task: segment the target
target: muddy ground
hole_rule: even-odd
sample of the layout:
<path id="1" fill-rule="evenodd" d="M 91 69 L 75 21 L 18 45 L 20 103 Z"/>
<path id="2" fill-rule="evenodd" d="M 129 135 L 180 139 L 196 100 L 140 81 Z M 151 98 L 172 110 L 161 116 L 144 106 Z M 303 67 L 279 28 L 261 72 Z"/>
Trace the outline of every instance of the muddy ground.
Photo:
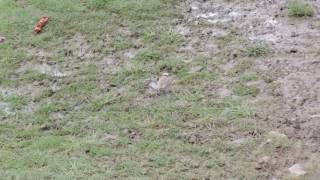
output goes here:
<path id="1" fill-rule="evenodd" d="M 311 18 L 293 18 L 287 16 L 287 1 L 258 1 L 250 2 L 246 1 L 226 2 L 222 0 L 220 1 L 189 1 L 186 3 L 187 23 L 183 25 L 179 28 L 180 33 L 194 40 L 195 35 L 198 39 L 199 46 L 194 45 L 194 48 L 190 51 L 194 53 L 199 51 L 213 55 L 219 51 L 212 43 L 212 38 L 228 32 L 228 27 L 234 27 L 240 36 L 247 38 L 251 43 L 264 43 L 269 45 L 272 50 L 272 55 L 257 60 L 255 65 L 269 77 L 268 82 L 256 82 L 261 90 L 255 101 L 264 101 L 268 104 L 259 115 L 270 127 L 278 129 L 282 131 L 290 137 L 302 140 L 313 148 L 313 152 L 319 152 L 320 122 L 319 95 L 320 77 L 319 66 L 320 34 L 319 30 L 320 24 L 318 14 Z M 191 26 L 205 21 L 209 27 L 205 28 Z M 235 57 L 228 60 L 227 64 L 239 60 Z M 311 2 L 317 8 L 320 6 L 318 1 Z M 230 81 L 237 81 L 236 77 Z"/>
<path id="2" fill-rule="evenodd" d="M 259 1 L 232 1 L 228 2 L 221 0 L 213 1 L 199 0 L 189 1 L 185 2 L 186 21 L 178 26 L 178 32 L 186 37 L 190 40 L 185 51 L 189 54 L 203 53 L 212 56 L 217 55 L 221 53 L 218 47 L 212 42 L 217 37 L 226 35 L 232 27 L 239 36 L 243 37 L 249 42 L 253 44 L 267 44 L 271 49 L 271 54 L 265 57 L 259 58 L 254 63 L 255 69 L 264 74 L 267 78 L 250 83 L 255 85 L 259 88 L 260 92 L 252 102 L 259 104 L 260 108 L 256 115 L 257 120 L 263 121 L 267 129 L 273 129 L 285 134 L 291 139 L 295 141 L 301 141 L 307 146 L 305 150 L 319 155 L 320 143 L 320 110 L 319 106 L 320 102 L 320 70 L 319 72 L 320 64 L 319 56 L 320 44 L 320 30 L 319 15 L 316 11 L 314 18 L 300 18 L 288 17 L 288 2 L 281 0 Z M 220 67 L 223 69 L 232 69 L 236 63 L 241 58 L 237 53 L 236 49 L 241 49 L 243 44 L 240 44 L 231 46 L 228 60 L 223 63 Z M 226 89 L 222 83 L 217 93 L 226 94 L 230 94 L 230 90 Z M 239 81 L 239 77 L 230 78 L 226 76 L 225 80 L 230 83 Z M 311 4 L 318 10 L 320 1 L 312 1 Z"/>

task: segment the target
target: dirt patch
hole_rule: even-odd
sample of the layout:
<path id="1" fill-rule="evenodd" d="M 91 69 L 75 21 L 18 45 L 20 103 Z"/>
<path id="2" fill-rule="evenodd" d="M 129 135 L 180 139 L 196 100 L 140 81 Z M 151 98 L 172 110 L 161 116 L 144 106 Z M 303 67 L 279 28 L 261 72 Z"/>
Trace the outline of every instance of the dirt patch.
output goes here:
<path id="1" fill-rule="evenodd" d="M 74 56 L 82 60 L 85 59 L 87 59 L 93 57 L 93 53 L 92 51 L 89 43 L 83 35 L 79 33 L 77 33 L 71 39 L 66 41 L 64 44 L 65 48 L 65 55 L 74 57 Z"/>
<path id="2" fill-rule="evenodd" d="M 55 77 L 64 77 L 68 76 L 68 73 L 64 73 L 62 72 L 56 67 L 51 66 L 47 64 L 33 64 L 29 63 L 29 64 L 22 65 L 17 71 L 17 73 L 20 73 L 28 71 L 36 71 L 42 74 L 44 74 Z"/>
<path id="3" fill-rule="evenodd" d="M 130 49 L 129 49 L 124 52 L 124 56 L 127 60 L 131 60 L 134 59 L 134 58 L 137 54 L 138 53 L 138 49 L 132 48 Z"/>
<path id="4" fill-rule="evenodd" d="M 22 88 L 9 88 L 1 87 L 0 90 L 0 95 L 4 96 L 26 96 L 33 97 L 37 96 L 41 92 L 41 88 L 37 88 L 34 86 L 30 84 L 28 85 L 26 85 Z"/>
<path id="5" fill-rule="evenodd" d="M 251 2 L 239 1 L 227 3 L 221 0 L 217 2 L 215 1 L 190 1 L 189 5 L 190 11 L 188 17 L 188 21 L 196 24 L 202 22 L 208 23 L 211 31 L 223 33 L 227 31 L 226 27 L 232 27 L 236 29 L 237 33 L 253 42 L 263 42 L 269 44 L 274 51 L 274 55 L 269 58 L 265 58 L 258 62 L 258 66 L 266 72 L 273 72 L 277 69 L 277 76 L 272 80 L 279 84 L 278 91 L 280 92 L 279 97 L 268 94 L 261 93 L 261 97 L 271 96 L 271 99 L 278 104 L 277 113 L 270 114 L 268 120 L 279 126 L 294 126 L 294 133 L 288 133 L 297 138 L 299 137 L 305 140 L 316 142 L 320 134 L 316 129 L 320 115 L 318 114 L 317 107 L 320 103 L 318 98 L 319 90 L 319 81 L 320 77 L 317 71 L 319 64 L 316 60 L 316 55 L 315 50 L 320 48 L 319 32 L 316 23 L 318 19 L 317 15 L 309 19 L 296 19 L 288 18 L 286 10 L 287 1 L 259 1 Z M 200 29 L 207 32 L 208 29 L 197 26 L 193 26 L 190 31 L 195 35 Z M 229 71 L 234 67 L 233 62 L 229 62 L 222 66 L 224 71 Z M 208 34 L 206 38 L 211 39 L 215 34 Z M 224 88 L 220 88 L 220 92 L 225 95 Z M 188 28 L 180 28 L 180 31 L 184 30 Z M 272 87 L 267 87 L 264 83 L 264 89 Z M 207 51 L 204 47 L 201 51 Z M 201 43 L 211 43 L 205 41 Z M 314 3 L 315 8 L 318 5 Z M 284 118 L 288 120 L 280 120 Z M 285 121 L 285 125 L 281 124 Z"/>
<path id="6" fill-rule="evenodd" d="M 9 104 L 4 102 L 1 102 L 0 100 L 0 114 L 2 112 L 6 114 L 11 114 L 13 112 Z"/>
<path id="7" fill-rule="evenodd" d="M 136 129 L 125 129 L 124 131 L 123 129 L 123 134 L 125 134 L 129 139 L 133 141 L 137 141 L 141 138 L 142 134 L 142 132 Z"/>
<path id="8" fill-rule="evenodd" d="M 27 49 L 28 54 L 31 56 L 32 56 L 36 57 L 39 62 L 45 62 L 49 60 L 47 59 L 53 55 L 53 53 L 48 51 L 44 49 L 36 48 L 32 48 L 34 49 Z"/>
<path id="9" fill-rule="evenodd" d="M 253 65 L 261 72 L 266 75 L 269 79 L 264 81 L 255 81 L 250 83 L 259 88 L 261 92 L 251 102 L 264 104 L 257 116 L 257 120 L 265 120 L 267 128 L 274 129 L 278 129 L 286 134 L 291 140 L 303 142 L 315 152 L 319 153 L 320 141 L 320 127 L 319 123 L 320 117 L 320 111 L 319 107 L 320 101 L 320 77 L 318 56 L 320 47 L 319 15 L 316 13 L 314 17 L 306 19 L 299 19 L 287 17 L 287 1 L 283 0 L 275 1 L 237 1 L 227 2 L 222 0 L 214 1 L 205 1 L 189 0 L 186 4 L 186 8 L 188 12 L 186 16 L 186 23 L 177 27 L 177 32 L 189 39 L 189 44 L 182 47 L 183 52 L 194 55 L 201 53 L 206 53 L 213 57 L 222 51 L 218 48 L 214 48 L 219 44 L 211 44 L 215 41 L 215 37 L 226 35 L 230 30 L 234 30 L 236 34 L 252 44 L 259 43 L 267 44 L 271 49 L 273 54 L 266 57 L 258 58 Z M 226 73 L 231 71 L 240 57 L 235 56 L 220 65 L 221 70 Z M 221 97 L 232 95 L 225 85 L 221 84 L 214 88 L 216 93 Z M 239 77 L 232 78 L 225 78 L 226 82 L 234 83 L 238 81 Z M 315 9 L 319 9 L 319 3 L 315 2 L 311 2 Z"/>

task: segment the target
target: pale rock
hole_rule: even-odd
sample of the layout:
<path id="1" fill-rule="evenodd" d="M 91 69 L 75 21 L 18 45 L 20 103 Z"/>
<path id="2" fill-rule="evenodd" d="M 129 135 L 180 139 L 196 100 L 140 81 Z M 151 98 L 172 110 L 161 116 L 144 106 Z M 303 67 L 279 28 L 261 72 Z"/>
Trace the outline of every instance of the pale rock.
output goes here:
<path id="1" fill-rule="evenodd" d="M 258 163 L 261 164 L 268 163 L 269 162 L 271 158 L 268 156 L 264 156 L 260 159 L 259 159 Z"/>
<path id="2" fill-rule="evenodd" d="M 293 166 L 289 168 L 289 171 L 292 175 L 297 176 L 302 176 L 306 174 L 306 171 L 298 164 L 297 164 L 293 165 Z"/>
<path id="3" fill-rule="evenodd" d="M 199 72 L 204 69 L 203 68 L 202 66 L 195 66 L 191 68 L 189 72 L 191 74 L 198 72 Z"/>
<path id="4" fill-rule="evenodd" d="M 283 138 L 287 138 L 288 137 L 284 134 L 274 131 L 270 131 L 268 134 L 268 136 L 273 137 Z"/>
<path id="5" fill-rule="evenodd" d="M 0 37 L 0 43 L 2 43 L 7 39 L 5 37 L 1 36 Z"/>

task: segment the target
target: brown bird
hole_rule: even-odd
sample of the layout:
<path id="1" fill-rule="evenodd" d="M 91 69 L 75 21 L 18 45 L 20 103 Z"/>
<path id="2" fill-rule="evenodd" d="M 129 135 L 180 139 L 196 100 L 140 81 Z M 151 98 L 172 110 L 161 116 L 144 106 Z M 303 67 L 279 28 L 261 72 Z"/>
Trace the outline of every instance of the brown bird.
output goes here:
<path id="1" fill-rule="evenodd" d="M 156 90 L 161 92 L 165 92 L 165 91 L 169 90 L 172 84 L 172 78 L 168 76 L 170 75 L 167 73 L 162 73 L 162 74 L 159 78 L 157 82 L 154 82 L 154 81 L 149 84 L 150 87 Z"/>

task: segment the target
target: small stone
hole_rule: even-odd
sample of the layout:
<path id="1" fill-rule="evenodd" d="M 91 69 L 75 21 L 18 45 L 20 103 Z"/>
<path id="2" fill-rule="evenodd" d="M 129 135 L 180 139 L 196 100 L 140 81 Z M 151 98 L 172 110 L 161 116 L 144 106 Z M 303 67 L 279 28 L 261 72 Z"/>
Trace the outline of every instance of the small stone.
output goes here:
<path id="1" fill-rule="evenodd" d="M 268 135 L 271 139 L 272 137 L 279 138 L 286 138 L 288 137 L 284 134 L 274 131 L 270 131 L 268 134 Z"/>
<path id="2" fill-rule="evenodd" d="M 128 134 L 129 132 L 129 130 L 128 129 L 124 129 L 122 132 L 124 133 L 122 134 Z"/>
<path id="3" fill-rule="evenodd" d="M 50 130 L 51 129 L 50 125 L 46 124 L 44 124 L 40 126 L 40 130 L 45 131 Z"/>
<path id="4" fill-rule="evenodd" d="M 263 156 L 263 157 L 259 159 L 255 166 L 255 169 L 259 170 L 266 166 L 269 162 L 271 158 L 268 156 Z"/>
<path id="5" fill-rule="evenodd" d="M 266 141 L 266 144 L 271 144 L 272 143 L 272 139 L 268 138 Z"/>
<path id="6" fill-rule="evenodd" d="M 288 141 L 288 137 L 284 134 L 274 131 L 270 131 L 266 136 L 266 143 L 265 141 L 264 145 L 271 145 L 275 147 L 275 148 L 279 148 L 287 146 Z"/>
<path id="7" fill-rule="evenodd" d="M 244 138 L 239 138 L 241 139 L 237 139 L 230 142 L 230 144 L 236 146 L 240 146 L 246 143 L 247 141 L 248 143 L 248 139 Z"/>
<path id="8" fill-rule="evenodd" d="M 115 141 L 117 138 L 117 136 L 110 134 L 105 134 L 104 137 L 105 140 L 111 142 Z"/>
<path id="9" fill-rule="evenodd" d="M 291 35 L 291 37 L 298 37 L 300 35 L 298 33 L 294 32 L 292 32 Z"/>
<path id="10" fill-rule="evenodd" d="M 264 156 L 260 159 L 259 159 L 258 163 L 261 164 L 265 164 L 269 162 L 271 158 L 268 156 Z"/>
<path id="11" fill-rule="evenodd" d="M 227 97 L 232 95 L 232 91 L 224 87 L 222 87 L 217 90 L 217 94 L 221 97 Z"/>
<path id="12" fill-rule="evenodd" d="M 302 176 L 306 174 L 306 171 L 298 164 L 297 164 L 293 165 L 293 166 L 289 168 L 289 171 L 292 175 L 297 176 Z"/>
<path id="13" fill-rule="evenodd" d="M 196 162 L 192 162 L 191 165 L 192 168 L 199 168 L 200 167 L 200 163 Z"/>
<path id="14" fill-rule="evenodd" d="M 197 128 L 197 124 L 192 122 L 187 122 L 183 125 L 185 125 L 185 127 L 193 129 L 191 128 Z"/>
<path id="15" fill-rule="evenodd" d="M 42 81 L 34 81 L 32 84 L 35 86 L 40 86 L 44 84 Z"/>
<path id="16" fill-rule="evenodd" d="M 299 51 L 296 49 L 292 49 L 291 48 L 290 53 L 297 53 Z"/>
<path id="17" fill-rule="evenodd" d="M 203 67 L 201 66 L 195 66 L 191 68 L 189 72 L 191 74 L 202 71 L 203 69 Z"/>
<path id="18" fill-rule="evenodd" d="M 5 37 L 1 36 L 0 37 L 0 43 L 2 43 L 7 39 Z"/>
<path id="19" fill-rule="evenodd" d="M 50 65 L 55 65 L 57 63 L 54 61 L 48 61 L 47 64 Z"/>
<path id="20" fill-rule="evenodd" d="M 262 169 L 262 165 L 260 164 L 256 164 L 255 167 L 256 170 L 258 170 Z"/>

